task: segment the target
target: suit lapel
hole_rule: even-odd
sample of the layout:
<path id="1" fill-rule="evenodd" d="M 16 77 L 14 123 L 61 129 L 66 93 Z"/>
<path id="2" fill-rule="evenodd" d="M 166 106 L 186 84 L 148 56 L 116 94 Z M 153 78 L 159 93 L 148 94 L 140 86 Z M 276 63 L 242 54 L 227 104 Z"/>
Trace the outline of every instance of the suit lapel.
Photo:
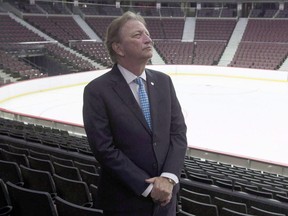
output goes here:
<path id="1" fill-rule="evenodd" d="M 147 86 L 149 99 L 150 105 L 150 109 L 152 126 L 152 130 L 154 130 L 155 129 L 158 115 L 158 106 L 157 97 L 158 99 L 157 92 L 157 81 L 155 77 L 147 68 L 146 70 L 146 77 L 147 83 L 146 81 Z"/>
<path id="2" fill-rule="evenodd" d="M 151 133 L 151 131 L 146 121 L 141 109 L 138 104 L 129 86 L 119 70 L 117 66 L 114 66 L 112 70 L 112 79 L 115 81 L 114 90 L 124 103 L 134 114 L 138 120 L 139 120 L 149 133 Z"/>

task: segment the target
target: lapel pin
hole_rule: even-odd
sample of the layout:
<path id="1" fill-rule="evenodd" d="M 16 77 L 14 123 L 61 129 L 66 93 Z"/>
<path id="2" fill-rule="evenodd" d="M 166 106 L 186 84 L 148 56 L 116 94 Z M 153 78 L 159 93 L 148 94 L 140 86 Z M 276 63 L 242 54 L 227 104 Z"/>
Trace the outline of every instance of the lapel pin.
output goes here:
<path id="1" fill-rule="evenodd" d="M 152 83 L 150 84 L 154 86 L 154 82 L 150 82 Z"/>

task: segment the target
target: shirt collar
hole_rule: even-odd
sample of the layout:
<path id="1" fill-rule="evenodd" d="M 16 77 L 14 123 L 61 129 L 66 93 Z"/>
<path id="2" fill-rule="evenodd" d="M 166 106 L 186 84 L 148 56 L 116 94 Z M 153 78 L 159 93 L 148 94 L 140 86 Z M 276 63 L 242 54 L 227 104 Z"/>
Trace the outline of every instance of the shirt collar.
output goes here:
<path id="1" fill-rule="evenodd" d="M 118 64 L 117 63 L 118 68 L 123 76 L 127 83 L 129 84 L 134 81 L 137 77 L 137 76 L 125 68 Z M 138 77 L 140 77 L 144 80 L 146 81 L 146 74 L 144 70 L 141 75 Z"/>

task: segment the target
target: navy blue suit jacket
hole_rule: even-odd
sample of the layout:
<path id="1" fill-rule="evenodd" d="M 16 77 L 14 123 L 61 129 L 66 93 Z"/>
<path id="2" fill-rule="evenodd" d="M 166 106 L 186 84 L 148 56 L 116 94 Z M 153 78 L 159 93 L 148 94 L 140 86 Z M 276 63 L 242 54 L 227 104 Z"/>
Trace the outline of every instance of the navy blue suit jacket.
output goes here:
<path id="1" fill-rule="evenodd" d="M 138 104 L 133 95 L 129 86 L 116 65 L 112 69 L 112 70 L 90 82 L 85 88 L 84 95 L 83 115 L 84 125 L 91 148 L 96 158 L 101 165 L 101 173 L 98 188 L 99 201 L 98 199 L 99 208 L 106 210 L 118 210 L 139 209 L 149 207 L 153 203 L 150 197 L 145 198 L 141 195 L 148 186 L 144 180 L 153 177 L 158 176 L 163 172 L 167 172 L 172 173 L 179 177 L 182 168 L 187 146 L 186 135 L 186 127 L 180 105 L 177 98 L 171 79 L 168 75 L 157 71 L 146 69 L 147 86 L 151 109 L 152 131 L 150 130 L 142 112 Z"/>

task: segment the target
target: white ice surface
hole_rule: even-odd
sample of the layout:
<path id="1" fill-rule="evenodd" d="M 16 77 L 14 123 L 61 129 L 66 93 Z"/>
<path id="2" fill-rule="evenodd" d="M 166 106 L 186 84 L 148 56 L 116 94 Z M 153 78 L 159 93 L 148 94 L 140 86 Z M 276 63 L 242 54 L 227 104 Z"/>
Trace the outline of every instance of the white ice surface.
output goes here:
<path id="1" fill-rule="evenodd" d="M 214 77 L 186 75 L 182 76 L 178 75 L 172 77 L 175 88 L 184 113 L 188 129 L 187 137 L 189 146 L 202 148 L 245 157 L 268 161 L 275 163 L 288 164 L 288 83 L 236 78 Z M 82 117 L 82 98 L 84 85 L 79 86 L 63 88 L 25 95 L 5 101 L 0 107 L 13 111 L 41 117 L 79 124 L 83 124 Z"/>

